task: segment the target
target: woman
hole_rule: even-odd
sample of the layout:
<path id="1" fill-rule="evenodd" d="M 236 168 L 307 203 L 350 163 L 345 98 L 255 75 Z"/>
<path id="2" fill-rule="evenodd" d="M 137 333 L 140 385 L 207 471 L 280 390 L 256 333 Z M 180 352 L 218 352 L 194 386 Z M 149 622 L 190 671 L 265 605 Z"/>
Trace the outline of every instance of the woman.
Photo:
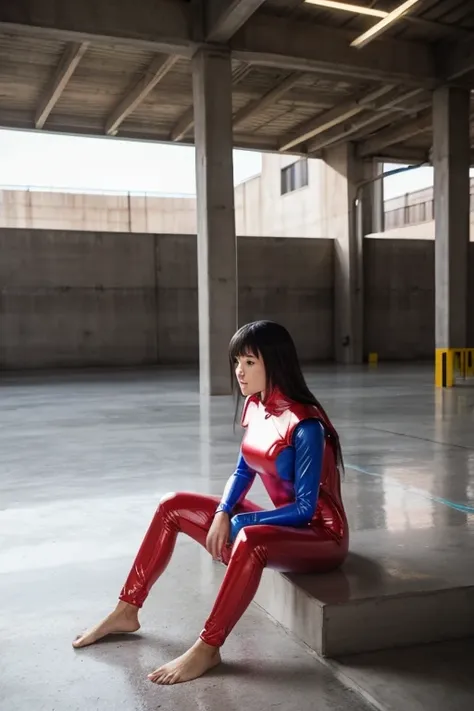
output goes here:
<path id="1" fill-rule="evenodd" d="M 348 548 L 348 528 L 340 491 L 340 471 L 342 459 L 338 436 L 322 407 L 308 389 L 301 371 L 294 343 L 286 329 L 272 321 L 258 321 L 242 327 L 231 340 L 228 354 L 242 393 L 246 398 L 241 422 L 245 430 L 236 470 L 229 480 L 221 498 L 181 492 L 167 495 L 161 500 L 120 596 L 116 609 L 98 625 L 76 639 L 72 646 L 78 648 L 91 644 L 108 634 L 139 630 L 138 613 L 151 589 L 168 564 L 179 532 L 184 532 L 206 547 L 212 556 L 228 567 L 212 611 L 198 640 L 185 654 L 153 672 L 148 678 L 158 684 L 172 684 L 197 678 L 220 662 L 220 647 L 253 598 L 265 566 L 288 572 L 324 572 L 335 569 L 344 561 Z M 276 508 L 266 511 L 245 498 L 258 472 Z"/>

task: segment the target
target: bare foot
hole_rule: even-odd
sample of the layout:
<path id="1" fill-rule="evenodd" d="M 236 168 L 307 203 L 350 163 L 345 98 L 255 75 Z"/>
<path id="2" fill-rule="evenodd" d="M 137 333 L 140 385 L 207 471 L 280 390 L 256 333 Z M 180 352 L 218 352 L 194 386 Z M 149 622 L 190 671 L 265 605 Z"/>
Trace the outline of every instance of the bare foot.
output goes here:
<path id="1" fill-rule="evenodd" d="M 190 649 L 181 656 L 154 671 L 154 672 L 147 677 L 153 682 L 162 685 L 170 685 L 192 680 L 201 676 L 207 671 L 216 666 L 221 662 L 221 658 L 219 648 L 210 646 L 199 639 Z"/>
<path id="2" fill-rule="evenodd" d="M 92 644 L 109 634 L 115 634 L 132 633 L 140 629 L 140 625 L 138 621 L 138 608 L 125 602 L 120 601 L 116 609 L 101 622 L 76 638 L 73 642 L 73 647 L 78 648 L 84 647 Z"/>

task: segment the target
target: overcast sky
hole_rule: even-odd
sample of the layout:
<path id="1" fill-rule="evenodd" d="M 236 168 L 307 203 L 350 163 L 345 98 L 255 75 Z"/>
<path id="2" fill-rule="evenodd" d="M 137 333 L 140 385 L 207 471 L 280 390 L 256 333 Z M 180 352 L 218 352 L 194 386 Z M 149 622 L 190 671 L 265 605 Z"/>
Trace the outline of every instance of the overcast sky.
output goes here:
<path id="1" fill-rule="evenodd" d="M 190 147 L 101 138 L 80 137 L 34 132 L 0 130 L 0 185 L 54 188 L 135 191 L 145 191 L 179 195 L 195 193 L 194 149 Z M 423 168 L 385 180 L 386 198 L 433 185 L 433 172 L 431 168 Z M 239 183 L 259 173 L 261 165 L 261 154 L 250 151 L 234 151 L 234 183 Z"/>

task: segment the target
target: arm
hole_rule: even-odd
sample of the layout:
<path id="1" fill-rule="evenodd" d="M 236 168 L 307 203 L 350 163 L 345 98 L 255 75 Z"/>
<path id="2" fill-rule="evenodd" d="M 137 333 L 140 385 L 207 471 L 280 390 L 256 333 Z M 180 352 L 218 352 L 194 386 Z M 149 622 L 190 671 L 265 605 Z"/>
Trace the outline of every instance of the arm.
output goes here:
<path id="1" fill-rule="evenodd" d="M 325 432 L 322 423 L 315 419 L 302 421 L 296 428 L 293 437 L 293 445 L 295 449 L 295 502 L 272 510 L 240 514 L 233 517 L 231 521 L 231 541 L 234 541 L 239 531 L 244 527 L 249 525 L 264 524 L 288 526 L 299 526 L 309 523 L 315 511 L 318 497 L 322 466 L 325 438 Z"/>
<path id="2" fill-rule="evenodd" d="M 217 508 L 216 513 L 223 511 L 230 515 L 233 509 L 245 496 L 253 483 L 256 473 L 249 468 L 243 457 L 242 453 L 240 453 L 236 470 L 229 479 L 224 490 L 219 506 Z"/>

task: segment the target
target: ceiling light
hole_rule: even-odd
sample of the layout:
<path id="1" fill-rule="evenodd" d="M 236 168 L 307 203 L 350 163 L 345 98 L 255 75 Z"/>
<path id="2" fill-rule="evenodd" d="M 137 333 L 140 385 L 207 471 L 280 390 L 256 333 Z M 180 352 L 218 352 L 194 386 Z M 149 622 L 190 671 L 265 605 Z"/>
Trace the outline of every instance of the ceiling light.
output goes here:
<path id="1" fill-rule="evenodd" d="M 375 9 L 375 8 L 366 7 L 351 3 L 332 0 L 305 0 L 306 3 L 322 7 L 322 8 L 331 9 L 354 13 L 356 14 L 367 15 L 375 17 L 385 18 L 389 13 L 385 11 Z"/>
<path id="2" fill-rule="evenodd" d="M 361 48 L 384 32 L 385 32 L 387 28 L 402 17 L 416 4 L 421 0 L 408 0 L 391 12 L 386 15 L 386 17 L 372 27 L 354 40 L 350 45 L 354 47 Z"/>

